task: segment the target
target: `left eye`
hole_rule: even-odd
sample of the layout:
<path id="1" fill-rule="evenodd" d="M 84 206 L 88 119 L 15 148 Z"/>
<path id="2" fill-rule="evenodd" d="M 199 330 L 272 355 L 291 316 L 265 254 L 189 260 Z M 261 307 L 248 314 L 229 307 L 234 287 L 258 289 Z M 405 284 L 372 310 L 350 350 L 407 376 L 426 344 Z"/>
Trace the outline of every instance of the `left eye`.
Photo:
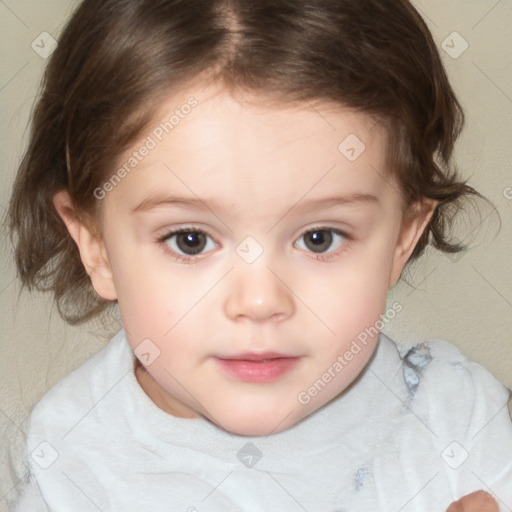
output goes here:
<path id="1" fill-rule="evenodd" d="M 331 252 L 337 249 L 342 243 L 345 238 L 344 234 L 340 231 L 335 229 L 316 229 L 308 231 L 301 236 L 295 245 L 302 249 L 316 253 L 320 253 Z"/>

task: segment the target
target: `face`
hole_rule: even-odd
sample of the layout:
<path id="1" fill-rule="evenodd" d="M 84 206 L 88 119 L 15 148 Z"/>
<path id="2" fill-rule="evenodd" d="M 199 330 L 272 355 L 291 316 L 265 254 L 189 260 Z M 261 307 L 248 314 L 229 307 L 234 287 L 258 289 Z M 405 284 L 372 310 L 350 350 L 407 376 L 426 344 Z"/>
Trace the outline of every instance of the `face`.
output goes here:
<path id="1" fill-rule="evenodd" d="M 145 392 L 164 410 L 179 417 L 204 416 L 228 431 L 243 435 L 266 435 L 285 430 L 341 393 L 362 371 L 375 349 L 376 338 L 360 334 L 377 323 L 384 312 L 387 292 L 397 278 L 420 233 L 420 224 L 402 230 L 402 208 L 398 187 L 385 166 L 385 139 L 383 129 L 361 113 L 310 106 L 269 108 L 248 97 L 235 99 L 220 89 L 208 88 L 169 98 L 152 126 L 118 163 L 117 170 L 137 152 L 136 162 L 101 198 L 103 247 L 116 297 L 131 346 L 145 365 L 137 376 Z M 103 281 L 93 275 L 93 284 L 100 295 L 106 296 Z M 191 108 L 182 108 L 191 96 L 196 100 Z M 163 125 L 178 110 L 174 125 Z"/>

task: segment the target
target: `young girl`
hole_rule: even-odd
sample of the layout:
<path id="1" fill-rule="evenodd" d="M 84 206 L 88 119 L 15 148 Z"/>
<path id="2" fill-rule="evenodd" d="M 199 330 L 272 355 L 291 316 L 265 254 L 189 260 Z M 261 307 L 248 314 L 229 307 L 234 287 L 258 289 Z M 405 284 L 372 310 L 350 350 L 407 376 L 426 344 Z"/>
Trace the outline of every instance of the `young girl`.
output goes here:
<path id="1" fill-rule="evenodd" d="M 9 210 L 19 272 L 24 285 L 53 290 L 62 317 L 77 324 L 103 312 L 110 303 L 118 305 L 124 327 L 100 352 L 47 393 L 32 413 L 27 444 L 26 468 L 13 509 L 19 511 L 368 511 L 443 511 L 463 496 L 483 488 L 497 497 L 476 493 L 449 507 L 454 510 L 510 510 L 512 506 L 512 426 L 507 411 L 508 391 L 483 368 L 466 360 L 453 346 L 438 340 L 423 343 L 402 354 L 379 329 L 403 307 L 397 301 L 386 309 L 386 297 L 408 262 L 420 256 L 429 242 L 442 251 L 455 252 L 462 248 L 451 244 L 446 230 L 465 197 L 479 194 L 459 179 L 449 164 L 454 143 L 462 126 L 462 115 L 427 27 L 407 0 L 238 1 L 84 0 L 71 19 L 47 68 L 42 94 L 34 114 L 31 141 L 16 180 Z"/>

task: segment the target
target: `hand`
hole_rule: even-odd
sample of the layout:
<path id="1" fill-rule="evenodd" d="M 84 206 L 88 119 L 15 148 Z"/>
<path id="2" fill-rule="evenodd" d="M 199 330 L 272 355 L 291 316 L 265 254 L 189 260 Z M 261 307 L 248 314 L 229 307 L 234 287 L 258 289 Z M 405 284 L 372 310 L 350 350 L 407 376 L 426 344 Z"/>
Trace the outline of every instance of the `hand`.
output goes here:
<path id="1" fill-rule="evenodd" d="M 483 491 L 477 491 L 463 497 L 459 500 L 451 504 L 446 512 L 499 512 L 499 508 L 497 503 L 491 495 Z"/>

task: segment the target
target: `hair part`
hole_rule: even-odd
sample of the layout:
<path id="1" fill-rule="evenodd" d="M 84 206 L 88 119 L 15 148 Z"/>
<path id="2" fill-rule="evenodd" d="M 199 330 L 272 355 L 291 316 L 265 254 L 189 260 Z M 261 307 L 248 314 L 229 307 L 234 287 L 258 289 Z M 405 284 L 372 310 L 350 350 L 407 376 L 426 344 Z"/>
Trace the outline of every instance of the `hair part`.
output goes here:
<path id="1" fill-rule="evenodd" d="M 410 258 L 418 258 L 429 243 L 441 251 L 456 252 L 464 247 L 450 242 L 448 234 L 452 216 L 461 209 L 465 197 L 483 197 L 459 177 L 451 161 L 454 144 L 464 123 L 463 112 L 450 85 L 431 34 L 422 18 L 407 0 L 147 0 L 83 0 L 69 21 L 47 66 L 33 117 L 29 144 L 16 177 L 8 213 L 18 272 L 24 287 L 52 291 L 60 314 L 69 324 L 81 323 L 103 312 L 109 303 L 96 295 L 82 263 L 77 247 L 53 205 L 53 194 L 66 188 L 80 217 L 93 223 L 99 204 L 93 191 L 114 173 L 114 163 L 148 125 L 164 98 L 197 79 L 218 81 L 230 91 L 247 91 L 264 98 L 273 98 L 292 103 L 323 101 L 341 104 L 375 117 L 386 125 L 390 141 L 390 172 L 395 173 L 407 206 L 426 198 L 438 201 L 434 214 Z"/>

